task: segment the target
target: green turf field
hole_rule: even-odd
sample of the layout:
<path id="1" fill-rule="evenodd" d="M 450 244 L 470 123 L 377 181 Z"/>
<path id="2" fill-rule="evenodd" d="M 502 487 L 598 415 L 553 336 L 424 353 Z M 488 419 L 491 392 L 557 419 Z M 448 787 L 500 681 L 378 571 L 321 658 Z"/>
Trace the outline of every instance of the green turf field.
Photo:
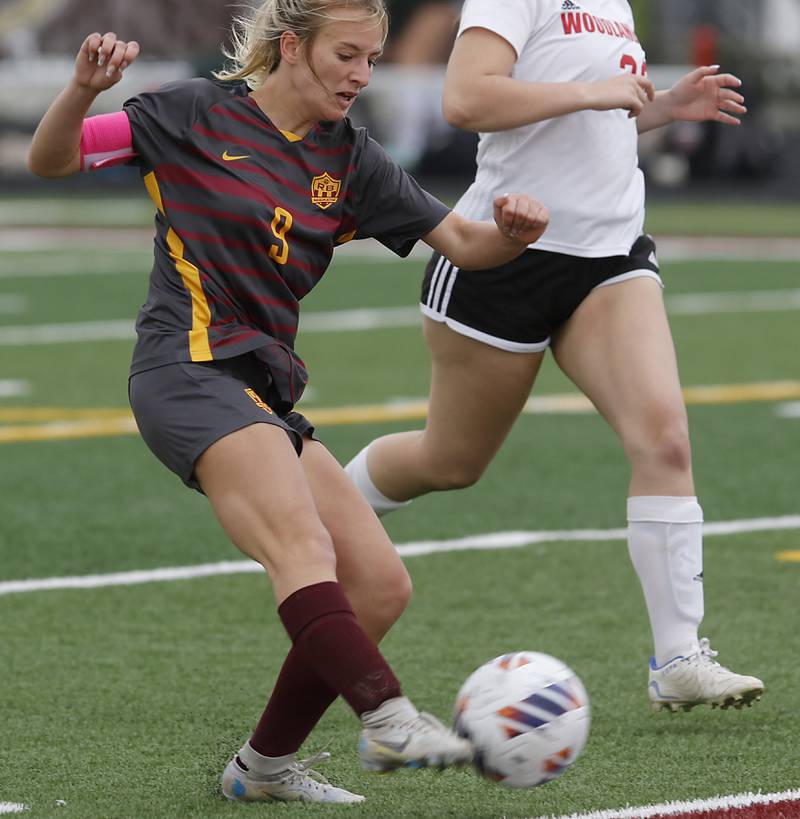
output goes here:
<path id="1" fill-rule="evenodd" d="M 800 531 L 788 528 L 710 536 L 705 544 L 706 618 L 703 630 L 730 666 L 764 677 L 766 698 L 752 710 L 653 715 L 645 695 L 649 631 L 638 585 L 623 540 L 560 541 L 553 539 L 516 549 L 455 551 L 408 558 L 416 595 L 384 648 L 417 703 L 447 719 L 460 682 L 480 663 L 506 651 L 529 649 L 553 653 L 572 666 L 588 688 L 593 710 L 592 731 L 584 754 L 562 779 L 531 791 L 508 791 L 467 772 L 404 772 L 386 778 L 360 772 L 356 758 L 357 723 L 341 703 L 332 708 L 307 745 L 308 753 L 327 748 L 334 757 L 322 770 L 334 782 L 368 795 L 363 806 L 314 809 L 315 813 L 387 819 L 425 817 L 534 817 L 799 786 L 796 640 Z M 25 804 L 30 816 L 108 819 L 308 815 L 308 807 L 227 804 L 218 793 L 218 774 L 256 721 L 288 644 L 276 617 L 267 581 L 255 573 L 139 585 L 0 594 L 0 803 Z M 201 499 L 165 470 L 134 434 L 103 435 L 90 424 L 85 437 L 72 437 L 70 423 L 124 418 L 130 341 L 124 331 L 145 296 L 148 248 L 56 247 L 38 242 L 0 254 L 0 557 L 0 581 L 108 573 L 239 560 Z M 709 523 L 799 515 L 800 389 L 800 261 L 767 259 L 758 249 L 749 259 L 661 261 L 685 388 L 722 387 L 710 400 L 688 392 L 699 497 Z M 603 530 L 624 527 L 627 469 L 614 438 L 596 414 L 524 414 L 487 475 L 473 489 L 423 498 L 385 522 L 398 544 L 516 531 Z M 346 405 L 389 405 L 426 397 L 428 356 L 414 322 L 367 332 L 301 332 L 297 347 L 310 368 L 312 392 L 302 406 L 309 416 Z M 307 313 L 415 305 L 423 262 L 340 258 L 305 305 Z M 320 424 L 320 434 L 342 460 L 379 433 L 419 426 L 413 420 Z M 749 234 L 768 221 L 760 208 L 692 211 L 697 234 L 740 220 L 729 235 Z M 5 224 L 63 224 L 70 208 L 3 202 L 0 209 Z M 98 207 L 98 223 L 143 224 L 137 203 Z M 536 395 L 572 393 L 570 384 L 550 364 L 541 376 Z M 67 341 L 58 325 L 105 322 L 93 340 Z M 798 235 L 800 209 L 782 205 L 783 235 Z M 43 440 L 23 440 L 35 427 Z"/>

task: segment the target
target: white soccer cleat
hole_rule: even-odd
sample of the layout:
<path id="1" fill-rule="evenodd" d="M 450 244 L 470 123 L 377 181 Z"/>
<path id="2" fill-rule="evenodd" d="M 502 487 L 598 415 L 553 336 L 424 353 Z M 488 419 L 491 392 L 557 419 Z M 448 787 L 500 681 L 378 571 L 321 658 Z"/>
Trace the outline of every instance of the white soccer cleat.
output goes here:
<path id="1" fill-rule="evenodd" d="M 764 691 L 764 683 L 758 678 L 736 674 L 712 659 L 718 654 L 710 648 L 709 640 L 704 638 L 700 640 L 698 651 L 688 656 L 675 658 L 659 668 L 652 658 L 650 664 L 648 695 L 655 710 L 688 711 L 697 705 L 705 704 L 726 709 L 733 706 L 739 709 L 761 699 Z"/>
<path id="2" fill-rule="evenodd" d="M 321 752 L 305 760 L 294 760 L 286 770 L 273 776 L 264 776 L 246 768 L 237 755 L 227 764 L 222 776 L 222 792 L 229 801 L 253 802 L 262 801 L 329 803 L 343 804 L 363 802 L 365 797 L 331 785 L 325 778 L 311 768 L 313 764 L 327 759 L 331 756 L 326 752 Z"/>
<path id="3" fill-rule="evenodd" d="M 454 765 L 465 765 L 473 759 L 473 748 L 468 741 L 456 735 L 430 714 L 418 712 L 404 696 L 383 704 L 380 708 L 362 715 L 364 726 L 359 746 L 359 754 L 362 766 L 365 770 L 387 772 L 402 767 L 414 768 L 433 767 L 443 768 Z"/>

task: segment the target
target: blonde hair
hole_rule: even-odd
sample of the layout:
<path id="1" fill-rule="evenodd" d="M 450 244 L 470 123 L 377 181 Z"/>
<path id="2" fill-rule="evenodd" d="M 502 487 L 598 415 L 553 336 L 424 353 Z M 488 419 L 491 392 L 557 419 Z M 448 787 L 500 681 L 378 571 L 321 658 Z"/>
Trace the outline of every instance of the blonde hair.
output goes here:
<path id="1" fill-rule="evenodd" d="M 224 56 L 231 60 L 232 66 L 213 73 L 220 80 L 245 80 L 251 89 L 257 89 L 270 73 L 276 69 L 280 61 L 280 39 L 284 31 L 292 31 L 305 43 L 312 42 L 316 34 L 326 25 L 338 19 L 332 11 L 337 8 L 360 9 L 365 13 L 357 20 L 366 22 L 374 20 L 382 29 L 382 39 L 385 40 L 388 30 L 388 17 L 384 0 L 265 0 L 248 15 L 234 18 L 232 32 L 232 47 L 223 49 Z"/>

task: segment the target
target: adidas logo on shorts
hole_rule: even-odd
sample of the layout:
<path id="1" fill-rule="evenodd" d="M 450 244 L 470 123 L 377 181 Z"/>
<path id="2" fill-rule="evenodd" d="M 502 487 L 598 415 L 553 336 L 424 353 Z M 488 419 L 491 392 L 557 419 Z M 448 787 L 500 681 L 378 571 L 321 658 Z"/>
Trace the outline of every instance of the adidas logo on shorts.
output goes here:
<path id="1" fill-rule="evenodd" d="M 572 11 L 579 10 L 580 6 L 570 0 L 564 0 L 562 6 L 562 10 L 568 11 Z"/>

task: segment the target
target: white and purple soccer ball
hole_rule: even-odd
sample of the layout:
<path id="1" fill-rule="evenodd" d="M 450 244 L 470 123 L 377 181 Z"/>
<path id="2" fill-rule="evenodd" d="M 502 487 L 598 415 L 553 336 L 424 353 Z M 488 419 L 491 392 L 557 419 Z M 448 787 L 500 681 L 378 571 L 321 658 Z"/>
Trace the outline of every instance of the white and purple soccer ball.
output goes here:
<path id="1" fill-rule="evenodd" d="M 590 725 L 590 706 L 585 688 L 578 676 L 563 662 L 547 654 L 525 651 L 500 656 L 483 665 L 468 677 L 458 694 L 454 711 L 454 731 L 471 741 L 475 749 L 475 765 L 480 774 L 507 787 L 530 788 L 557 778 L 576 760 L 586 743 Z"/>

